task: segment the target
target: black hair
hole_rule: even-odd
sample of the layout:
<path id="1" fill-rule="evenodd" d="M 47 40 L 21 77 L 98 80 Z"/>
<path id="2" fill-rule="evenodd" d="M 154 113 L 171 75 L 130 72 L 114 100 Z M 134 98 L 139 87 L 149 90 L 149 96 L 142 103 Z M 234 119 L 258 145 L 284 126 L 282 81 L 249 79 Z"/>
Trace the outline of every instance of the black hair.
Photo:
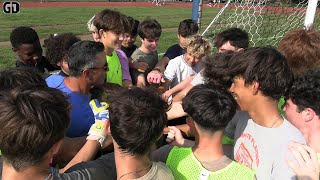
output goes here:
<path id="1" fill-rule="evenodd" d="M 205 82 L 209 84 L 216 84 L 221 85 L 227 88 L 230 88 L 232 81 L 231 77 L 228 74 L 228 64 L 231 58 L 235 53 L 231 51 L 229 52 L 230 51 L 227 52 L 214 54 L 207 57 L 204 66 L 203 74 Z"/>
<path id="2" fill-rule="evenodd" d="M 309 108 L 313 109 L 318 116 L 320 116 L 320 108 L 319 104 L 320 100 L 320 70 L 318 69 L 319 70 L 310 71 L 304 74 L 297 76 L 289 92 L 288 98 L 290 98 L 291 99 L 293 103 L 297 105 L 299 111 L 303 111 L 305 108 Z"/>
<path id="3" fill-rule="evenodd" d="M 33 29 L 29 27 L 20 26 L 22 27 L 18 27 L 13 30 L 10 35 L 10 41 L 13 48 L 18 48 L 20 45 L 25 44 L 33 44 L 37 42 L 39 42 L 39 38 L 37 32 Z"/>
<path id="4" fill-rule="evenodd" d="M 193 87 L 187 94 L 182 103 L 183 109 L 203 130 L 210 131 L 215 131 L 224 129 L 228 124 L 231 120 L 235 113 L 237 108 L 237 104 L 233 96 L 226 89 L 221 86 L 210 84 L 204 84 L 198 85 Z"/>
<path id="5" fill-rule="evenodd" d="M 110 128 L 112 136 L 114 140 L 119 146 L 122 151 L 129 154 L 134 155 L 143 155 L 149 152 L 152 144 L 160 137 L 167 122 L 167 117 L 166 113 L 168 106 L 166 102 L 161 99 L 161 97 L 149 89 L 144 89 L 136 87 L 133 87 L 113 97 L 113 100 L 111 100 L 109 109 L 110 115 Z"/>
<path id="6" fill-rule="evenodd" d="M 45 41 L 45 47 L 47 48 L 46 53 L 46 57 L 51 64 L 56 65 L 57 65 L 58 62 L 62 61 L 65 56 L 66 58 L 69 49 L 73 44 L 81 40 L 72 33 L 64 33 L 56 36 L 51 36 L 47 39 Z"/>
<path id="7" fill-rule="evenodd" d="M 196 21 L 191 19 L 186 19 L 182 21 L 179 24 L 178 31 L 178 35 L 179 35 L 185 38 L 187 37 L 198 33 L 199 29 L 198 25 Z"/>
<path id="8" fill-rule="evenodd" d="M 218 49 L 224 44 L 228 42 L 229 41 L 231 45 L 237 48 L 244 48 L 244 49 L 249 47 L 249 37 L 247 32 L 246 31 L 239 28 L 230 28 L 228 29 L 223 31 L 217 34 L 214 39 L 214 46 Z"/>
<path id="9" fill-rule="evenodd" d="M 41 162 L 52 146 L 60 140 L 63 139 L 70 120 L 69 115 L 70 106 L 65 96 L 60 90 L 43 86 L 37 86 L 24 86 L 8 91 L 0 91 L 0 121 L 1 125 L 0 130 L 0 147 L 4 161 L 12 166 L 16 171 L 20 171 L 32 166 L 38 165 Z"/>
<path id="10" fill-rule="evenodd" d="M 287 95 L 288 91 L 292 84 L 293 80 L 293 74 L 285 58 L 282 54 L 272 47 L 256 47 L 247 49 L 242 52 L 231 58 L 229 65 L 229 76 L 234 77 L 239 76 L 244 78 L 246 85 L 251 84 L 255 81 L 259 83 L 259 89 L 264 95 L 276 100 L 283 96 Z"/>
<path id="11" fill-rule="evenodd" d="M 34 68 L 30 67 L 18 67 L 16 68 L 15 68 L 4 70 L 0 72 L 0 90 L 2 91 L 11 90 L 15 88 L 30 85 L 47 86 L 46 82 L 43 78 L 41 74 Z"/>
<path id="12" fill-rule="evenodd" d="M 137 36 L 138 32 L 138 27 L 140 23 L 141 22 L 131 17 L 128 17 L 128 19 L 131 25 L 131 30 L 127 33 L 130 34 L 132 36 Z"/>

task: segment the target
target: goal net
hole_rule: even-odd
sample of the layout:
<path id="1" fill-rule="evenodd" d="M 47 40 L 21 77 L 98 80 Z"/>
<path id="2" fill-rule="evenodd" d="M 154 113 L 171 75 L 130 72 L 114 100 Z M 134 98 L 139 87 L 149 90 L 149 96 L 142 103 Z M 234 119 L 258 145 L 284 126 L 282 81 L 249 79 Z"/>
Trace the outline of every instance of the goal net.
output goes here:
<path id="1" fill-rule="evenodd" d="M 259 46 L 270 45 L 277 46 L 278 43 L 286 33 L 292 29 L 304 27 L 304 23 L 308 2 L 307 0 L 228 0 L 223 8 L 221 8 L 212 21 L 202 34 L 203 35 L 212 39 L 218 33 L 228 28 L 237 27 L 245 30 L 248 32 L 250 40 L 250 46 Z M 314 21 L 314 25 L 318 30 L 320 25 L 319 10 L 318 7 L 316 14 Z M 318 2 L 318 6 L 319 8 L 319 0 Z"/>

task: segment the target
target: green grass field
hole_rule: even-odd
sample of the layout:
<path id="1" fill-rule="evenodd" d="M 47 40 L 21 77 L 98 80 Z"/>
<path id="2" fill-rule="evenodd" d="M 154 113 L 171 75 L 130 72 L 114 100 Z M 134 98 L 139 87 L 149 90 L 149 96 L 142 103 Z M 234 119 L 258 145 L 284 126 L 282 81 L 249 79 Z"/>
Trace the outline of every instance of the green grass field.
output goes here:
<path id="1" fill-rule="evenodd" d="M 56 7 L 51 7 L 49 8 L 22 8 L 20 13 L 16 15 L 11 15 L 1 14 L 0 19 L 0 27 L 1 31 L 0 36 L 0 69 L 11 67 L 13 68 L 16 57 L 11 48 L 9 41 L 9 35 L 13 28 L 20 26 L 29 26 L 34 28 L 38 33 L 41 38 L 45 38 L 49 35 L 55 33 L 72 32 L 78 35 L 83 35 L 88 34 L 86 23 L 94 14 L 105 8 L 106 7 L 66 7 L 62 8 Z M 133 17 L 141 21 L 146 18 L 154 18 L 158 20 L 162 26 L 163 31 L 158 52 L 163 53 L 168 47 L 177 42 L 177 35 L 176 35 L 178 23 L 182 20 L 191 17 L 191 9 L 187 8 L 148 7 L 110 7 L 110 9 L 114 9 L 124 13 L 125 14 Z M 204 28 L 208 25 L 217 12 L 217 9 L 204 9 L 202 22 Z M 139 38 L 136 43 L 139 44 Z"/>

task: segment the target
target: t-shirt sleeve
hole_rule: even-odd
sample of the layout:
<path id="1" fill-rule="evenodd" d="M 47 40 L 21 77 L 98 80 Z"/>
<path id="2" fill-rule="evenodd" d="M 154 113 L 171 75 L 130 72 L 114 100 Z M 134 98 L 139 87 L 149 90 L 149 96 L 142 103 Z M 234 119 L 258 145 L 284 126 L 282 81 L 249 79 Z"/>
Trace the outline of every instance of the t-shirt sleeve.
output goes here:
<path id="1" fill-rule="evenodd" d="M 177 45 L 172 45 L 174 46 L 169 47 L 163 56 L 166 57 L 168 57 L 170 60 L 173 59 L 178 56 L 181 55 L 181 54 L 178 48 L 177 49 Z"/>
<path id="2" fill-rule="evenodd" d="M 124 52 L 122 51 L 121 53 L 121 50 L 117 50 L 116 52 L 119 58 L 121 64 L 122 72 L 122 79 L 125 80 L 130 80 L 130 81 L 132 80 L 130 75 L 129 68 L 129 64 L 128 59 Z"/>
<path id="3" fill-rule="evenodd" d="M 104 179 L 108 177 L 107 179 L 116 179 L 116 169 L 114 157 L 114 153 L 111 153 L 104 155 L 97 159 L 92 161 L 79 163 L 69 168 L 66 172 L 59 175 L 57 175 L 58 179 L 76 179 L 81 180 L 100 179 Z"/>
<path id="4" fill-rule="evenodd" d="M 174 146 L 169 145 L 165 145 L 151 153 L 151 160 L 155 162 L 160 162 L 158 161 L 165 163 L 166 163 L 166 161 L 168 157 L 170 152 L 173 148 Z"/>
<path id="5" fill-rule="evenodd" d="M 203 75 L 202 76 L 203 71 L 200 71 L 194 78 L 191 82 L 191 85 L 195 86 L 200 84 L 204 84 L 204 80 Z"/>
<path id="6" fill-rule="evenodd" d="M 139 49 L 136 49 L 132 54 L 131 56 L 132 62 L 137 62 L 141 55 L 139 53 Z"/>
<path id="7" fill-rule="evenodd" d="M 177 71 L 178 65 L 176 61 L 176 59 L 174 59 L 170 61 L 169 62 L 164 72 L 164 79 L 169 80 L 172 82 L 177 75 Z"/>

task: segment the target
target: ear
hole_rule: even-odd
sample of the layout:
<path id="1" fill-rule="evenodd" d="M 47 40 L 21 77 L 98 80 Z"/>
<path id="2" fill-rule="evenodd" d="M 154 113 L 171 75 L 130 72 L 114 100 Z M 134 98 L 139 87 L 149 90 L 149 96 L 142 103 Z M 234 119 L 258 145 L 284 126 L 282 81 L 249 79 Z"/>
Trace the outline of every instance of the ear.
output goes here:
<path id="1" fill-rule="evenodd" d="M 16 48 L 12 47 L 12 49 L 16 54 L 18 50 L 18 48 Z"/>
<path id="2" fill-rule="evenodd" d="M 49 153 L 49 156 L 52 157 L 57 154 L 62 144 L 63 140 L 62 138 L 61 140 L 60 140 L 51 147 L 48 153 Z"/>
<path id="3" fill-rule="evenodd" d="M 179 36 L 181 35 L 177 34 L 178 39 L 181 37 Z"/>
<path id="4" fill-rule="evenodd" d="M 257 81 L 253 81 L 251 85 L 252 90 L 253 94 L 254 95 L 258 94 L 259 88 L 259 83 Z"/>
<path id="5" fill-rule="evenodd" d="M 100 37 L 101 38 L 105 36 L 105 31 L 103 29 L 99 29 L 101 30 L 98 30 L 98 33 Z"/>
<path id="6" fill-rule="evenodd" d="M 83 69 L 82 76 L 82 77 L 90 82 L 91 82 L 93 78 L 92 77 L 93 74 L 91 70 L 89 69 L 85 69 L 84 71 Z"/>
<path id="7" fill-rule="evenodd" d="M 195 125 L 193 120 L 189 115 L 186 120 L 187 125 L 191 128 L 189 129 L 194 129 L 195 127 Z"/>
<path id="8" fill-rule="evenodd" d="M 236 52 L 239 52 L 244 50 L 244 48 L 240 48 L 236 49 Z"/>
<path id="9" fill-rule="evenodd" d="M 105 125 L 106 132 L 108 136 L 110 135 L 111 136 L 110 124 L 110 120 L 106 120 Z"/>
<path id="10" fill-rule="evenodd" d="M 307 108 L 301 112 L 302 117 L 305 122 L 309 122 L 309 121 L 313 120 L 313 119 L 316 115 L 315 111 L 314 110 L 310 108 Z"/>

